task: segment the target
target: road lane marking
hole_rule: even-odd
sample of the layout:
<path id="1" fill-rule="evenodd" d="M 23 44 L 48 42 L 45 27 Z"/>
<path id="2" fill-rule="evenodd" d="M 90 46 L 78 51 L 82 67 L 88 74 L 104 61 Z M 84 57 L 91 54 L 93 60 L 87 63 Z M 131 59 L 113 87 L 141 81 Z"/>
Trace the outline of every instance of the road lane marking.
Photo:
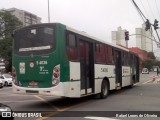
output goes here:
<path id="1" fill-rule="evenodd" d="M 84 105 L 82 104 L 86 104 L 91 101 L 86 101 L 82 103 L 81 103 L 68 107 L 67 107 L 63 109 L 61 109 L 58 111 L 51 112 L 50 114 L 46 115 L 46 117 L 44 117 L 36 119 L 37 120 L 44 120 L 50 117 L 53 117 L 55 115 L 68 110 L 71 109 L 75 108 L 76 107 Z"/>
<path id="2" fill-rule="evenodd" d="M 52 104 L 48 102 L 44 99 L 41 97 L 37 95 L 34 95 L 36 98 L 44 102 L 53 108 L 57 110 L 55 111 L 60 111 L 62 109 L 60 109 L 54 105 L 52 105 Z"/>
<path id="3" fill-rule="evenodd" d="M 160 82 L 159 78 L 158 80 L 154 80 L 153 82 L 153 80 L 149 80 L 141 84 L 143 84 L 151 83 L 155 84 Z"/>
<path id="4" fill-rule="evenodd" d="M 152 80 L 148 80 L 148 81 L 142 83 L 142 84 L 146 84 L 150 82 L 152 82 Z"/>
<path id="5" fill-rule="evenodd" d="M 86 119 L 99 120 L 120 120 L 118 119 L 110 118 L 106 117 L 83 117 Z"/>

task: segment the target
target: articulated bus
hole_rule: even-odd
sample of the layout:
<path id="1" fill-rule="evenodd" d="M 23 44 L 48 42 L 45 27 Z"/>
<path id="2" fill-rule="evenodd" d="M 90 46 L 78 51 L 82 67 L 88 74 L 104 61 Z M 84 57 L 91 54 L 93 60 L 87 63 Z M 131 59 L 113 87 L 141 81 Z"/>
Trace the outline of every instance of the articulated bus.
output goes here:
<path id="1" fill-rule="evenodd" d="M 42 24 L 38 24 L 25 27 L 15 30 L 13 34 L 13 65 L 12 69 L 13 81 L 13 92 L 19 94 L 29 94 L 44 95 L 57 96 L 72 97 L 76 98 L 94 94 L 98 95 L 102 98 L 106 98 L 110 90 L 119 89 L 126 86 L 132 86 L 139 81 L 139 60 L 138 56 L 134 53 L 125 48 L 105 42 L 81 32 L 69 27 L 59 23 L 46 23 Z"/>

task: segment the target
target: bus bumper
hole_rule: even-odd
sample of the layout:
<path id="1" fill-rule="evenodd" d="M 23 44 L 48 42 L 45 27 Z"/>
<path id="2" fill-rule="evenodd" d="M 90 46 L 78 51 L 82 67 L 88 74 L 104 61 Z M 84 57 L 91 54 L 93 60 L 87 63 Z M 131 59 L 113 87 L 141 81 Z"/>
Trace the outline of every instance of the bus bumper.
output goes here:
<path id="1" fill-rule="evenodd" d="M 63 88 L 63 84 L 61 83 L 60 83 L 56 86 L 48 88 L 31 88 L 18 86 L 13 83 L 12 88 L 13 93 L 19 94 L 23 94 L 36 95 L 42 95 L 57 96 L 64 96 Z"/>

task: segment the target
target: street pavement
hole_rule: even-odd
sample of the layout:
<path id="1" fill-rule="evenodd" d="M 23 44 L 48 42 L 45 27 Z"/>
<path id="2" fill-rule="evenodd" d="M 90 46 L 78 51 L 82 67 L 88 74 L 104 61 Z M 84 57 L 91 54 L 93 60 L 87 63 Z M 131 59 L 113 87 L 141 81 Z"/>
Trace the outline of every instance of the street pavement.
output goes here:
<path id="1" fill-rule="evenodd" d="M 17 118 L 14 120 L 36 120 L 41 120 L 45 119 L 50 120 L 84 120 L 112 120 L 116 119 L 123 120 L 130 120 L 134 119 L 139 120 L 139 119 L 150 120 L 159 120 L 160 118 L 145 117 L 141 118 L 122 117 L 116 117 L 116 114 L 120 111 L 129 111 L 131 112 L 136 111 L 134 112 L 141 111 L 160 111 L 160 83 L 156 81 L 160 78 L 157 77 L 155 81 L 151 81 L 153 80 L 153 76 L 156 76 L 156 73 L 151 73 L 149 74 L 145 74 L 141 75 L 140 79 L 141 79 L 139 83 L 137 84 L 132 88 L 123 88 L 122 90 L 116 91 L 111 91 L 110 94 L 107 99 L 102 99 L 94 98 L 91 96 L 78 99 L 73 99 L 49 96 L 26 95 L 22 95 L 12 94 L 11 87 L 5 87 L 1 89 L 0 90 L 0 102 L 9 106 L 14 110 L 12 111 L 20 111 L 18 112 L 24 111 L 33 112 L 33 111 L 37 112 L 39 111 L 41 112 L 48 111 L 48 112 L 44 118 Z M 107 114 L 111 112 L 112 110 L 115 115 L 111 119 L 111 117 L 108 118 Z"/>

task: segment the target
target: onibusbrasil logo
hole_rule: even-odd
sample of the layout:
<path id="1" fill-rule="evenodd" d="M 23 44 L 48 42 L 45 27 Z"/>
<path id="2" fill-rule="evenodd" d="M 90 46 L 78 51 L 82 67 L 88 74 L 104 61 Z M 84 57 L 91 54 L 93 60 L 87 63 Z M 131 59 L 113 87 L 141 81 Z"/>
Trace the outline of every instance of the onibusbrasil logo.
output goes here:
<path id="1" fill-rule="evenodd" d="M 39 112 L 13 112 L 11 108 L 11 107 L 8 106 L 1 103 L 0 104 L 0 117 L 3 118 L 8 118 L 23 117 L 42 117 L 41 113 Z"/>

